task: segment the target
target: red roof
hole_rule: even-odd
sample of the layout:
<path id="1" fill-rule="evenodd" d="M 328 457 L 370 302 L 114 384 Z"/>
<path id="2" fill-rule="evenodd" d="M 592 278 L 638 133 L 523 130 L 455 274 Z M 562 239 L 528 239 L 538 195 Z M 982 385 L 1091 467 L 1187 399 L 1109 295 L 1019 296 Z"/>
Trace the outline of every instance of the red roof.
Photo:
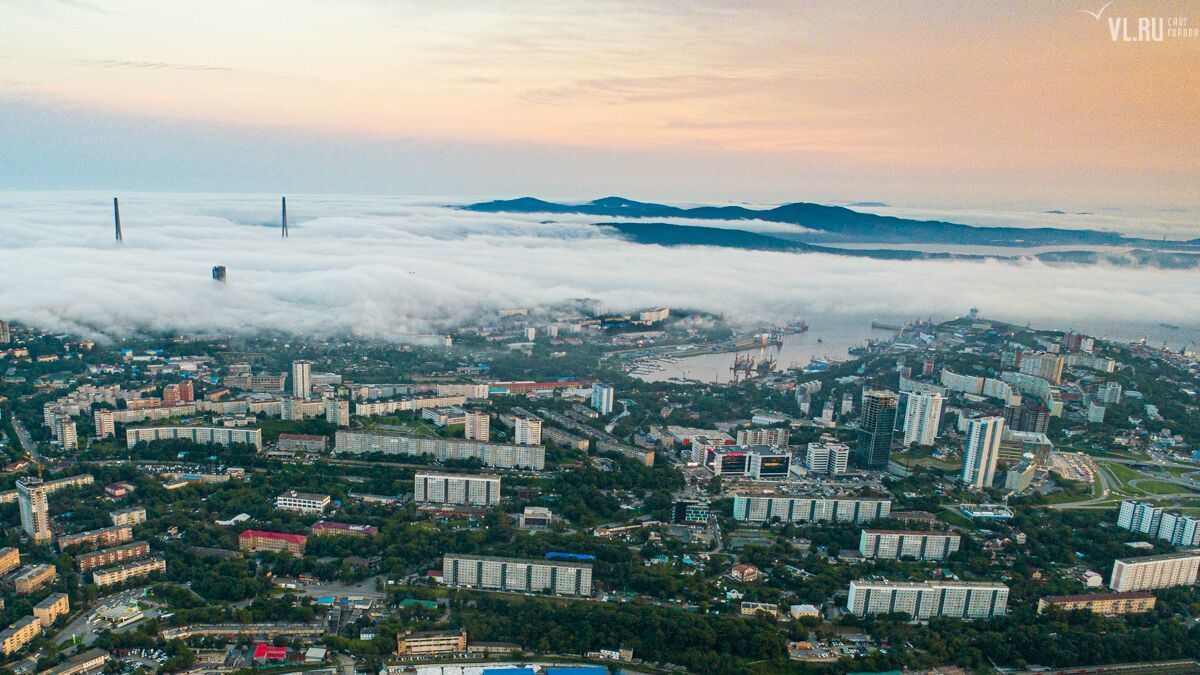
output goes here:
<path id="1" fill-rule="evenodd" d="M 261 643 L 256 646 L 253 655 L 254 660 L 286 660 L 287 654 L 287 647 L 276 647 Z"/>
<path id="2" fill-rule="evenodd" d="M 239 534 L 239 539 L 257 537 L 255 538 L 278 539 L 287 541 L 297 544 L 304 544 L 307 540 L 306 535 L 291 534 L 251 530 L 246 530 Z"/>

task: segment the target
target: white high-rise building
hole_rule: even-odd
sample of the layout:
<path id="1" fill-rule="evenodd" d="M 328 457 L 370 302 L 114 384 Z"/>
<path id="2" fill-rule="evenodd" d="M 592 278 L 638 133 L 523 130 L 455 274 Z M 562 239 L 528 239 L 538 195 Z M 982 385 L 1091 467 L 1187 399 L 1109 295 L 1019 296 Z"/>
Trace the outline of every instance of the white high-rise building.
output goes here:
<path id="1" fill-rule="evenodd" d="M 850 451 L 848 446 L 824 439 L 820 442 L 809 443 L 805 459 L 805 468 L 812 474 L 825 475 L 836 475 L 845 473 L 848 469 L 848 462 Z"/>
<path id="2" fill-rule="evenodd" d="M 905 613 L 915 619 L 922 620 L 937 616 L 967 619 L 988 619 L 1006 614 L 1009 590 L 1004 584 L 980 582 L 937 581 L 910 582 L 862 579 L 851 582 L 846 607 L 849 612 L 859 616 L 898 613 Z"/>
<path id="3" fill-rule="evenodd" d="M 536 417 L 524 416 L 519 416 L 515 418 L 514 439 L 514 443 L 518 445 L 540 445 L 542 432 L 542 420 Z"/>
<path id="4" fill-rule="evenodd" d="M 41 479 L 33 477 L 26 477 L 17 481 L 16 485 L 22 528 L 36 544 L 50 541 L 53 537 L 49 517 L 46 485 Z"/>
<path id="5" fill-rule="evenodd" d="M 935 444 L 938 433 L 944 400 L 943 396 L 936 392 L 918 393 L 907 393 L 907 402 L 905 410 L 903 444 L 906 447 L 914 444 L 928 446 Z"/>
<path id="6" fill-rule="evenodd" d="M 1179 553 L 1115 560 L 1110 578 L 1109 588 L 1117 592 L 1142 591 L 1178 586 L 1188 586 L 1196 584 L 1200 567 L 1200 556 L 1190 552 Z"/>
<path id="7" fill-rule="evenodd" d="M 465 418 L 464 435 L 466 439 L 486 442 L 490 440 L 490 417 L 487 413 L 481 412 L 468 412 Z"/>
<path id="8" fill-rule="evenodd" d="M 1123 392 L 1122 385 L 1117 382 L 1110 381 L 1098 385 L 1096 389 L 1096 400 L 1106 405 L 1111 405 L 1120 404 Z"/>
<path id="9" fill-rule="evenodd" d="M 994 416 L 972 419 L 968 425 L 966 442 L 963 453 L 963 466 L 960 479 L 967 487 L 988 488 L 992 486 L 999 453 L 999 449 L 1005 421 L 1002 417 Z"/>
<path id="10" fill-rule="evenodd" d="M 78 444 L 76 424 L 72 418 L 64 416 L 55 418 L 55 436 L 62 445 L 65 450 L 72 450 L 78 448 Z"/>
<path id="11" fill-rule="evenodd" d="M 1162 514 L 1157 534 L 1158 538 L 1166 540 L 1173 545 L 1185 547 L 1194 547 L 1200 544 L 1200 519 L 1192 516 L 1166 512 Z"/>
<path id="12" fill-rule="evenodd" d="M 450 474 L 427 472 L 418 472 L 414 478 L 414 501 L 419 504 L 444 504 L 483 507 L 491 507 L 499 503 L 501 498 L 501 478 L 496 476 Z"/>
<path id="13" fill-rule="evenodd" d="M 592 391 L 591 407 L 599 411 L 601 415 L 608 415 L 613 412 L 614 398 L 614 390 L 612 386 L 598 383 L 594 383 Z"/>
<path id="14" fill-rule="evenodd" d="M 292 365 L 292 389 L 293 397 L 303 399 L 307 399 L 311 394 L 311 370 L 312 362 L 305 360 L 295 360 Z"/>
<path id="15" fill-rule="evenodd" d="M 1163 509 L 1154 505 L 1133 500 L 1125 500 L 1121 502 L 1118 514 L 1117 523 L 1118 528 L 1130 531 L 1154 536 L 1159 532 Z"/>

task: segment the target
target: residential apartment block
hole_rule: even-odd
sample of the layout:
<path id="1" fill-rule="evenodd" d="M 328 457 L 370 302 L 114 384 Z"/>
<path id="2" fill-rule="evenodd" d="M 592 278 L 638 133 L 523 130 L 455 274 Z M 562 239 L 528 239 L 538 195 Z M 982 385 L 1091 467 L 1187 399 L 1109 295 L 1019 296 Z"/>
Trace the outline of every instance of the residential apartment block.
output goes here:
<path id="1" fill-rule="evenodd" d="M 16 594 L 23 595 L 30 594 L 53 582 L 57 576 L 57 572 L 55 566 L 47 564 L 38 564 L 34 565 L 28 565 L 20 569 L 12 581 Z"/>
<path id="2" fill-rule="evenodd" d="M 528 446 L 442 438 L 436 438 L 388 432 L 362 432 L 338 431 L 336 435 L 336 452 L 351 454 L 374 454 L 414 456 L 429 455 L 440 461 L 451 460 L 477 459 L 485 466 L 511 469 L 515 468 L 540 470 L 545 468 L 545 449 L 541 446 Z"/>
<path id="3" fill-rule="evenodd" d="M 1007 608 L 1009 589 L 1002 584 L 994 583 L 941 581 L 909 582 L 858 580 L 851 582 L 846 609 L 857 616 L 899 613 L 904 613 L 919 621 L 937 616 L 967 619 L 985 619 L 1005 615 Z"/>
<path id="4" fill-rule="evenodd" d="M 147 576 L 153 573 L 166 571 L 166 563 L 164 558 L 160 556 L 153 556 L 148 558 L 137 560 L 113 567 L 95 570 L 92 574 L 94 583 L 100 587 L 123 583 L 130 580 Z"/>
<path id="5" fill-rule="evenodd" d="M 950 532 L 940 532 L 901 530 L 873 530 L 865 529 L 861 532 L 859 550 L 865 558 L 887 559 L 944 560 L 959 549 L 961 540 L 960 535 Z"/>
<path id="6" fill-rule="evenodd" d="M 865 523 L 889 516 L 891 509 L 891 500 L 879 498 L 829 498 L 805 496 L 793 496 L 780 493 L 739 493 L 734 495 L 733 516 L 735 520 L 762 523 L 777 519 L 786 523 L 831 522 L 846 522 Z"/>
<path id="7" fill-rule="evenodd" d="M 592 565 L 588 563 L 448 554 L 443 558 L 443 576 L 442 583 L 448 586 L 531 593 L 546 593 L 565 596 L 590 596 L 592 592 Z"/>
<path id="8" fill-rule="evenodd" d="M 1195 584 L 1200 566 L 1200 556 L 1192 552 L 1186 552 L 1115 560 L 1110 578 L 1109 588 L 1118 592 L 1140 591 Z"/>
<path id="9" fill-rule="evenodd" d="M 146 510 L 143 506 L 134 506 L 109 513 L 114 526 L 133 526 L 145 522 L 147 517 Z"/>
<path id="10" fill-rule="evenodd" d="M 33 607 L 33 614 L 41 624 L 43 628 L 49 628 L 59 616 L 66 615 L 69 611 L 69 603 L 68 596 L 64 593 L 54 593 L 44 599 Z"/>
<path id="11" fill-rule="evenodd" d="M 494 506 L 500 502 L 501 488 L 501 478 L 496 476 L 466 475 L 422 472 L 418 472 L 414 478 L 414 501 L 419 504 L 445 504 L 486 507 Z"/>
<path id="12" fill-rule="evenodd" d="M 306 535 L 280 533 L 251 530 L 246 530 L 239 534 L 239 546 L 241 550 L 254 552 L 263 551 L 270 551 L 275 552 L 288 551 L 296 555 L 303 555 L 307 539 Z"/>
<path id="13" fill-rule="evenodd" d="M 112 527 L 60 536 L 57 541 L 61 551 L 79 545 L 96 545 L 107 547 L 131 541 L 132 537 L 132 528 L 128 525 L 117 525 Z"/>
<path id="14" fill-rule="evenodd" d="M 179 439 L 191 441 L 200 445 L 213 444 L 227 446 L 237 443 L 252 445 L 255 449 L 262 449 L 262 433 L 260 429 L 221 427 L 184 427 L 168 426 L 166 427 L 143 427 L 126 429 L 126 437 L 127 447 L 133 448 L 137 443 Z"/>
<path id="15" fill-rule="evenodd" d="M 75 557 L 75 563 L 80 571 L 87 571 L 120 563 L 146 556 L 150 551 L 148 543 L 143 541 L 137 541 L 117 547 L 102 549 L 93 552 L 81 554 Z"/>
<path id="16" fill-rule="evenodd" d="M 1066 611 L 1077 610 L 1086 610 L 1105 615 L 1117 615 L 1150 611 L 1156 605 L 1156 596 L 1147 592 L 1127 592 L 1125 593 L 1101 593 L 1063 596 L 1047 596 L 1039 599 L 1037 612 L 1040 614 L 1052 608 Z"/>

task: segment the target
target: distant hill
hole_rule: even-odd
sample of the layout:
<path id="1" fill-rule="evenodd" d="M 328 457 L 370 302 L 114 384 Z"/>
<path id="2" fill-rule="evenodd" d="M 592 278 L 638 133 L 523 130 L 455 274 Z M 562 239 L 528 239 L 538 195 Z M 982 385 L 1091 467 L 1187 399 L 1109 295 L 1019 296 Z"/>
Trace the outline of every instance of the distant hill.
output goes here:
<path id="1" fill-rule="evenodd" d="M 940 221 L 913 220 L 859 212 L 843 207 L 804 203 L 795 203 L 759 210 L 736 206 L 683 208 L 660 204 L 634 201 L 618 197 L 607 197 L 583 204 L 565 204 L 525 197 L 472 204 L 461 208 L 479 212 L 568 213 L 608 217 L 743 220 L 753 219 L 793 224 L 816 232 L 774 233 L 777 238 L 810 243 L 831 242 L 931 243 L 990 246 L 1010 246 L 1025 247 L 1055 245 L 1127 245 L 1134 241 L 1112 232 L 1053 228 L 979 227 Z"/>

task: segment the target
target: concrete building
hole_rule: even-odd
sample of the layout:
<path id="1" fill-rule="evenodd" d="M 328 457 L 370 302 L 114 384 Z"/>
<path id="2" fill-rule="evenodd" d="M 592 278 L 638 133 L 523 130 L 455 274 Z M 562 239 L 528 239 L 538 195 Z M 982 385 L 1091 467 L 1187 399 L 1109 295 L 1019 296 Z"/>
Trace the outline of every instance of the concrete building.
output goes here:
<path id="1" fill-rule="evenodd" d="M 937 392 L 919 393 L 913 392 L 902 395 L 907 399 L 905 406 L 903 425 L 903 445 L 907 447 L 914 444 L 918 445 L 929 446 L 934 444 L 938 435 L 944 400 L 943 396 Z"/>
<path id="2" fill-rule="evenodd" d="M 401 656 L 429 656 L 462 653 L 467 652 L 467 634 L 465 628 L 457 631 L 432 631 L 416 632 L 409 630 L 397 635 L 397 654 Z"/>
<path id="3" fill-rule="evenodd" d="M 367 538 L 375 536 L 378 532 L 378 528 L 374 526 L 324 521 L 318 521 L 311 526 L 310 533 L 314 536 L 347 536 L 363 538 Z"/>
<path id="4" fill-rule="evenodd" d="M 53 582 L 57 577 L 57 572 L 55 566 L 47 564 L 26 565 L 20 569 L 12 579 L 14 590 L 19 595 L 28 595 Z"/>
<path id="5" fill-rule="evenodd" d="M 870 390 L 863 393 L 862 402 L 862 412 L 858 432 L 858 440 L 856 450 L 856 462 L 863 468 L 874 470 L 882 470 L 887 468 L 890 458 L 891 445 L 898 405 L 898 397 L 894 392 L 883 390 Z"/>
<path id="6" fill-rule="evenodd" d="M 1193 552 L 1186 552 L 1115 560 L 1109 582 L 1109 588 L 1118 592 L 1143 591 L 1177 586 L 1194 585 L 1197 581 L 1197 573 L 1200 568 L 1200 556 Z"/>
<path id="7" fill-rule="evenodd" d="M 326 421 L 340 428 L 344 428 L 350 426 L 351 410 L 351 405 L 350 401 L 331 398 L 324 399 Z"/>
<path id="8" fill-rule="evenodd" d="M 591 407 L 598 411 L 602 415 L 608 415 L 612 414 L 614 406 L 614 390 L 612 386 L 599 383 L 594 383 L 592 388 Z"/>
<path id="9" fill-rule="evenodd" d="M 93 583 L 100 587 L 124 583 L 133 579 L 139 579 L 158 572 L 166 573 L 166 563 L 164 558 L 160 556 L 153 556 L 148 558 L 132 561 L 113 567 L 95 570 L 92 574 Z"/>
<path id="10" fill-rule="evenodd" d="M 805 467 L 811 474 L 824 475 L 839 475 L 847 472 L 849 462 L 850 448 L 844 444 L 836 443 L 832 437 L 822 437 L 821 441 L 808 444 L 805 459 Z"/>
<path id="11" fill-rule="evenodd" d="M 1176 546 L 1187 547 L 1200 546 L 1200 519 L 1194 516 L 1163 512 L 1160 521 L 1157 533 L 1158 538 L 1163 539 Z"/>
<path id="12" fill-rule="evenodd" d="M 1123 391 L 1122 385 L 1114 381 L 1110 381 L 1099 384 L 1096 388 L 1096 400 L 1101 403 L 1107 405 L 1115 405 L 1121 402 Z"/>
<path id="13" fill-rule="evenodd" d="M 789 476 L 791 464 L 791 453 L 785 448 L 769 446 L 709 445 L 705 450 L 703 466 L 717 476 L 730 477 L 740 477 L 765 480 L 785 480 Z"/>
<path id="14" fill-rule="evenodd" d="M 469 475 L 424 472 L 417 472 L 414 478 L 414 501 L 419 504 L 446 504 L 467 506 L 490 507 L 499 503 L 501 498 L 501 478 L 497 476 Z"/>
<path id="15" fill-rule="evenodd" d="M 1000 417 L 985 417 L 972 420 L 968 423 L 966 442 L 963 453 L 963 466 L 959 477 L 965 486 L 980 489 L 989 488 L 993 485 L 995 473 L 1004 426 L 1004 420 Z"/>
<path id="16" fill-rule="evenodd" d="M 865 529 L 861 531 L 859 551 L 865 558 L 894 560 L 909 559 L 925 561 L 944 560 L 959 549 L 961 541 L 960 535 L 950 532 L 915 531 L 909 530 L 875 530 Z"/>
<path id="17" fill-rule="evenodd" d="M 1105 406 L 1099 405 L 1093 401 L 1088 403 L 1086 417 L 1088 424 L 1103 424 L 1106 411 Z"/>
<path id="18" fill-rule="evenodd" d="M 0 575 L 5 575 L 16 569 L 20 566 L 20 551 L 14 547 L 5 547 L 0 550 Z"/>
<path id="19" fill-rule="evenodd" d="M 76 424 L 73 419 L 66 417 L 60 417 L 55 419 L 55 436 L 65 450 L 73 450 L 78 448 L 78 441 Z"/>
<path id="20" fill-rule="evenodd" d="M 553 514 L 548 508 L 535 506 L 526 506 L 523 511 L 519 516 L 519 526 L 521 529 L 536 530 L 541 530 L 548 529 L 553 523 Z"/>
<path id="21" fill-rule="evenodd" d="M 33 610 L 33 614 L 41 624 L 43 629 L 50 627 L 59 616 L 66 615 L 69 611 L 69 603 L 68 596 L 64 593 L 55 593 L 50 595 L 34 606 Z"/>
<path id="22" fill-rule="evenodd" d="M 328 443 L 326 436 L 302 434 L 280 433 L 278 440 L 278 447 L 280 451 L 307 454 L 320 454 L 326 451 Z"/>
<path id="23" fill-rule="evenodd" d="M 1156 536 L 1159 531 L 1163 509 L 1152 504 L 1140 502 L 1133 500 L 1123 500 L 1118 511 L 1117 527 L 1128 531 Z"/>
<path id="24" fill-rule="evenodd" d="M 517 416 L 514 420 L 514 443 L 518 445 L 535 446 L 541 444 L 542 428 L 542 419 L 532 416 Z"/>
<path id="25" fill-rule="evenodd" d="M 246 530 L 239 534 L 239 546 L 241 550 L 253 552 L 264 551 L 278 552 L 287 551 L 301 557 L 304 553 L 307 539 L 305 535 L 270 532 L 251 530 Z"/>
<path id="26" fill-rule="evenodd" d="M 937 581 L 911 582 L 857 580 L 850 583 L 846 609 L 857 616 L 904 613 L 916 620 L 923 620 L 935 617 L 948 617 L 966 619 L 988 619 L 1006 614 L 1009 588 L 1000 583 Z"/>
<path id="27" fill-rule="evenodd" d="M 1040 615 L 1051 609 L 1059 609 L 1064 611 L 1085 610 L 1104 615 L 1117 615 L 1148 612 L 1153 609 L 1156 603 L 1156 596 L 1147 592 L 1130 592 L 1126 593 L 1104 593 L 1058 596 L 1047 596 L 1039 599 L 1037 611 Z"/>
<path id="28" fill-rule="evenodd" d="M 226 446 L 237 443 L 252 445 L 256 450 L 262 448 L 262 431 L 258 429 L 245 429 L 222 427 L 185 426 L 187 427 L 143 427 L 126 429 L 127 448 L 132 448 L 140 442 L 149 442 L 178 439 L 187 440 L 201 445 L 212 444 Z"/>
<path id="29" fill-rule="evenodd" d="M 111 656 L 108 652 L 98 648 L 90 649 L 70 658 L 61 664 L 44 671 L 41 675 L 89 675 L 102 671 L 107 663 L 111 660 Z"/>
<path id="30" fill-rule="evenodd" d="M 295 360 L 292 365 L 292 394 L 294 398 L 303 399 L 308 399 L 311 395 L 312 384 L 311 379 L 311 361 L 303 360 Z"/>
<path id="31" fill-rule="evenodd" d="M 468 440 L 486 442 L 490 441 L 490 415 L 483 412 L 468 412 L 465 418 L 464 427 L 464 437 Z"/>
<path id="32" fill-rule="evenodd" d="M 105 547 L 132 541 L 132 527 L 128 525 L 115 525 L 112 527 L 60 536 L 57 541 L 60 550 L 64 550 L 81 545 L 97 545 Z"/>
<path id="33" fill-rule="evenodd" d="M 16 489 L 22 528 L 35 544 L 50 541 L 53 536 L 48 509 L 47 493 L 46 484 L 39 478 L 29 476 L 19 479 L 16 483 Z"/>
<path id="34" fill-rule="evenodd" d="M 139 541 L 115 547 L 77 555 L 74 562 L 80 571 L 87 571 L 122 563 L 149 555 L 150 551 L 148 542 Z"/>
<path id="35" fill-rule="evenodd" d="M 447 554 L 443 558 L 442 583 L 447 586 L 530 593 L 548 592 L 554 595 L 569 596 L 590 596 L 592 592 L 592 567 L 591 563 Z"/>
<path id="36" fill-rule="evenodd" d="M 790 430 L 786 428 L 759 428 L 755 429 L 745 429 L 737 431 L 736 438 L 736 445 L 741 446 L 770 445 L 770 446 L 787 447 L 790 439 Z"/>
<path id="37" fill-rule="evenodd" d="M 1020 354 L 1020 361 L 1017 368 L 1020 373 L 1039 377 L 1048 381 L 1053 384 L 1060 384 L 1062 379 L 1062 373 L 1064 365 L 1064 360 L 1062 356 L 1045 352 L 1033 354 Z"/>
<path id="38" fill-rule="evenodd" d="M 35 616 L 27 616 L 20 619 L 0 633 L 0 649 L 5 657 L 12 655 L 37 638 L 42 633 L 42 624 Z"/>
<path id="39" fill-rule="evenodd" d="M 524 446 L 513 444 L 487 443 L 480 441 L 425 437 L 393 432 L 362 432 L 338 431 L 336 437 L 336 452 L 350 454 L 375 454 L 412 456 L 429 455 L 440 461 L 451 459 L 478 459 L 483 465 L 509 469 L 515 468 L 541 470 L 545 468 L 545 449 L 541 446 Z"/>
<path id="40" fill-rule="evenodd" d="M 295 512 L 305 514 L 322 514 L 332 501 L 329 495 L 299 492 L 294 490 L 290 490 L 276 497 L 274 505 L 275 509 Z"/>
<path id="41" fill-rule="evenodd" d="M 735 493 L 734 498 L 733 516 L 735 520 L 760 523 L 769 523 L 777 519 L 785 523 L 841 522 L 865 523 L 889 516 L 891 509 L 891 500 L 872 498 L 833 498 L 794 496 L 776 492 L 757 492 L 753 493 Z"/>

